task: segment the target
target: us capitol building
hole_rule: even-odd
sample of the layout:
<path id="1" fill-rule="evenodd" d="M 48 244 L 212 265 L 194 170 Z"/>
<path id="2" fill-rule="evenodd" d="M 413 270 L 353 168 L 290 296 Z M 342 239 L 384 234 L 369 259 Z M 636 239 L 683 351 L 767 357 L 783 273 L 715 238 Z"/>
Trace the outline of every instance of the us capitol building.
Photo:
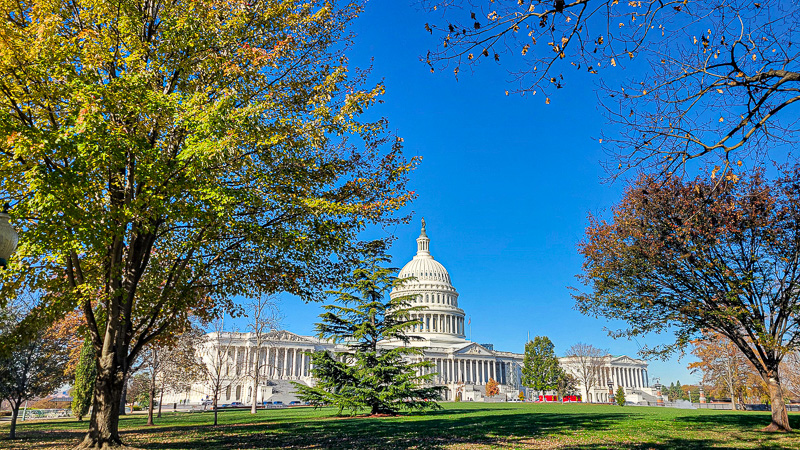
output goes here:
<path id="1" fill-rule="evenodd" d="M 491 378 L 499 382 L 500 394 L 491 401 L 518 399 L 519 391 L 526 391 L 521 382 L 522 354 L 495 350 L 491 344 L 479 344 L 465 339 L 465 311 L 459 307 L 459 296 L 445 267 L 430 254 L 430 243 L 423 218 L 416 254 L 399 272 L 398 278 L 414 278 L 391 292 L 390 297 L 413 295 L 412 305 L 427 307 L 413 316 L 421 322 L 410 331 L 420 338 L 407 344 L 423 348 L 423 356 L 414 356 L 434 363 L 427 371 L 437 374 L 432 380 L 434 384 L 447 386 L 442 400 L 483 401 L 485 396 L 485 385 Z M 278 330 L 270 332 L 259 348 L 252 333 L 235 333 L 209 334 L 211 338 L 201 351 L 206 362 L 221 348 L 228 353 L 224 370 L 226 381 L 218 399 L 219 403 L 241 402 L 250 404 L 253 389 L 259 389 L 258 401 L 281 401 L 285 403 L 296 400 L 291 382 L 315 383 L 311 374 L 310 353 L 323 350 L 335 353 L 347 353 L 347 347 L 327 340 Z M 647 380 L 647 362 L 625 356 L 613 357 L 605 356 L 605 371 L 601 375 L 599 385 L 589 390 L 579 387 L 583 401 L 601 402 L 608 401 L 609 385 L 625 387 L 628 401 L 650 400 L 654 393 Z M 208 398 L 213 393 L 208 383 L 198 382 L 187 392 L 165 396 L 167 402 L 180 401 L 194 403 Z M 254 386 L 248 370 L 255 366 L 256 358 L 260 358 L 262 369 L 258 386 Z M 568 358 L 560 358 L 566 370 L 578 374 L 574 362 Z M 386 341 L 385 346 L 403 344 Z"/>

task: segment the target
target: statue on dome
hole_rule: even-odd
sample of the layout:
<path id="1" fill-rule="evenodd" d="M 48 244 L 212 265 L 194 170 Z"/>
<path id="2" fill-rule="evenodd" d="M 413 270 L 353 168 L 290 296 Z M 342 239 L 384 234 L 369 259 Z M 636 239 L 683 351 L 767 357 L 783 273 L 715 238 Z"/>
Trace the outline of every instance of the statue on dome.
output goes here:
<path id="1" fill-rule="evenodd" d="M 421 219 L 422 229 L 423 230 L 425 230 L 426 226 L 426 223 L 424 217 Z"/>

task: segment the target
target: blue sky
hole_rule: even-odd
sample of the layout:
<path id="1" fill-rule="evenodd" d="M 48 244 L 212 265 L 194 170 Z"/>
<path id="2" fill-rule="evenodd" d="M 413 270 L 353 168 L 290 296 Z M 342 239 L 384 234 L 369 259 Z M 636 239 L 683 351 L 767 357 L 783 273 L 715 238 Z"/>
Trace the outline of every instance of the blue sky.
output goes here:
<path id="1" fill-rule="evenodd" d="M 586 342 L 618 354 L 635 355 L 640 344 L 662 342 L 658 335 L 638 342 L 611 339 L 603 329 L 620 325 L 584 316 L 574 310 L 568 286 L 576 286 L 582 260 L 576 251 L 591 213 L 602 214 L 621 198 L 623 183 L 604 184 L 601 163 L 606 157 L 598 141 L 602 131 L 613 132 L 598 109 L 595 79 L 582 73 L 555 94 L 547 106 L 542 96 L 506 96 L 508 67 L 486 62 L 473 72 L 463 69 L 457 82 L 450 70 L 432 74 L 419 57 L 435 45 L 434 38 L 423 29 L 425 23 L 436 19 L 417 9 L 410 0 L 388 1 L 371 1 L 355 24 L 356 43 L 349 55 L 351 66 L 366 67 L 373 61 L 372 82 L 383 80 L 387 89 L 383 101 L 369 113 L 389 118 L 391 130 L 404 139 L 406 155 L 422 155 L 422 163 L 412 176 L 411 187 L 419 197 L 406 211 L 415 214 L 411 224 L 390 229 L 372 229 L 369 236 L 395 235 L 397 239 L 390 250 L 395 267 L 402 267 L 415 253 L 420 217 L 426 218 L 433 256 L 447 268 L 459 296 L 459 304 L 471 319 L 472 341 L 494 344 L 497 350 L 522 352 L 527 336 L 546 335 L 553 341 L 559 355 L 576 342 Z M 321 310 L 320 305 L 308 305 L 287 295 L 281 299 L 284 329 L 301 334 L 310 334 Z M 697 382 L 699 376 L 688 373 L 689 356 L 665 362 L 652 361 L 649 373 L 665 382 L 679 380 L 684 384 Z"/>

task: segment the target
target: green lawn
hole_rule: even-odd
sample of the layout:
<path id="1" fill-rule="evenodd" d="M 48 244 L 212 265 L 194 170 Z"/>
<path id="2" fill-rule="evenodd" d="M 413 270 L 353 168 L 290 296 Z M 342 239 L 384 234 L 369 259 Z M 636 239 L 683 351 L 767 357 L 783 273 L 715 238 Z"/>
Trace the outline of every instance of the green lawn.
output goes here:
<path id="1" fill-rule="evenodd" d="M 168 413 L 153 427 L 144 426 L 146 417 L 139 415 L 122 417 L 121 425 L 123 438 L 129 446 L 146 449 L 179 449 L 192 448 L 215 449 L 290 448 L 378 448 L 383 449 L 572 448 L 591 449 L 614 448 L 656 449 L 741 448 L 800 448 L 800 432 L 788 434 L 764 433 L 758 430 L 769 423 L 769 413 L 671 409 L 667 408 L 572 404 L 466 403 L 444 403 L 442 411 L 383 418 L 334 417 L 334 409 L 297 408 L 261 411 L 254 417 L 245 410 L 220 412 L 220 426 L 214 427 L 208 425 L 212 419 L 211 413 Z M 80 440 L 87 424 L 69 420 L 24 422 L 18 429 L 19 441 L 0 440 L 0 448 L 40 449 L 47 448 L 70 448 Z M 791 414 L 792 427 L 800 429 L 800 414 Z M 0 426 L 0 432 L 8 432 L 6 423 Z"/>

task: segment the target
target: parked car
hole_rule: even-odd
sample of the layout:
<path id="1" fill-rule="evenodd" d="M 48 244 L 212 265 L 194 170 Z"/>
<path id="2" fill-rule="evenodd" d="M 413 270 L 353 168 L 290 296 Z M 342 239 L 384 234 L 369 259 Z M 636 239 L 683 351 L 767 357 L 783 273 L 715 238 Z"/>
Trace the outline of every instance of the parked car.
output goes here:
<path id="1" fill-rule="evenodd" d="M 245 405 L 241 402 L 232 402 L 230 405 L 230 407 L 244 407 Z"/>
<path id="2" fill-rule="evenodd" d="M 301 405 L 301 402 L 299 401 L 291 401 L 289 404 L 289 406 Z"/>
<path id="3" fill-rule="evenodd" d="M 205 399 L 207 400 L 202 400 L 201 403 L 202 406 L 209 406 L 213 404 L 213 400 L 209 399 Z"/>

